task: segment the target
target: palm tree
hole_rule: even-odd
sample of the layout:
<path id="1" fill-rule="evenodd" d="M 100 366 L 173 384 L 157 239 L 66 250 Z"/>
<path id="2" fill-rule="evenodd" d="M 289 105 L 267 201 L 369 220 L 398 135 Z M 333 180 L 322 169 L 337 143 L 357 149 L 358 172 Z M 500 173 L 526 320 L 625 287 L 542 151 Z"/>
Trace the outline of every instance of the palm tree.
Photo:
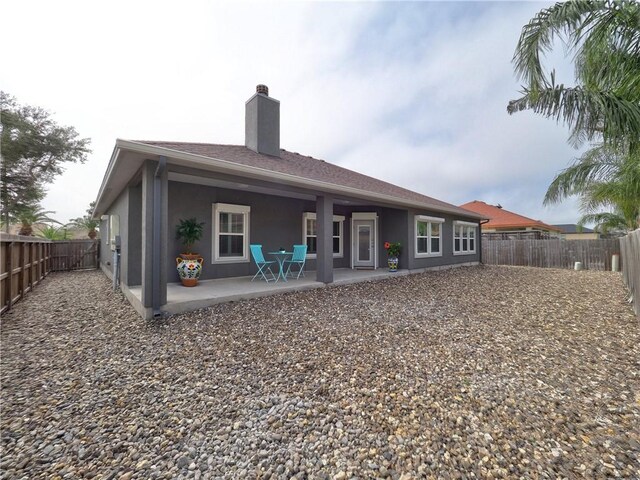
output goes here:
<path id="1" fill-rule="evenodd" d="M 599 212 L 601 213 L 585 214 L 580 219 L 578 225 L 581 226 L 587 223 L 591 223 L 595 224 L 594 230 L 603 234 L 614 233 L 626 234 L 634 229 L 629 227 L 627 221 L 621 213 L 613 212 Z"/>
<path id="2" fill-rule="evenodd" d="M 47 225 L 44 227 L 39 229 L 39 232 L 35 235 L 38 237 L 47 239 L 52 240 L 68 240 L 72 238 L 71 233 L 67 230 L 66 226 L 56 227 L 52 225 Z"/>
<path id="3" fill-rule="evenodd" d="M 97 235 L 96 229 L 99 227 L 100 221 L 93 219 L 89 216 L 85 215 L 85 216 L 72 219 L 69 225 L 75 227 L 87 230 L 87 234 L 89 238 L 94 239 Z"/>
<path id="4" fill-rule="evenodd" d="M 569 167 L 559 173 L 554 179 L 545 196 L 544 204 L 556 203 L 571 195 L 580 195 L 583 215 L 579 223 L 596 223 L 600 230 L 608 230 L 631 231 L 638 227 L 640 218 L 640 154 L 639 150 L 616 149 L 609 145 L 601 144 L 587 151 Z"/>
<path id="5" fill-rule="evenodd" d="M 523 29 L 513 59 L 517 76 L 524 81 L 523 96 L 519 99 L 510 101 L 507 109 L 510 114 L 524 110 L 530 110 L 568 124 L 572 131 L 571 138 L 575 143 L 602 138 L 605 143 L 617 144 L 620 140 L 635 143 L 640 137 L 640 3 L 630 0 L 580 0 L 556 4 L 539 12 Z M 561 38 L 569 51 L 574 52 L 575 72 L 578 85 L 573 88 L 556 83 L 554 69 L 547 73 L 541 63 L 540 57 L 552 50 L 555 37 Z"/>
<path id="6" fill-rule="evenodd" d="M 55 211 L 44 211 L 38 206 L 27 206 L 29 207 L 24 207 L 17 212 L 16 216 L 21 225 L 18 235 L 33 236 L 33 223 L 50 222 L 58 224 L 62 224 L 60 222 L 48 216 L 51 214 L 55 214 Z"/>
<path id="7" fill-rule="evenodd" d="M 69 225 L 75 227 L 85 229 L 88 231 L 88 238 L 94 239 L 97 235 L 96 229 L 100 226 L 100 220 L 93 219 L 92 214 L 95 207 L 95 200 L 89 204 L 89 208 L 85 211 L 87 212 L 84 216 L 73 219 L 71 219 Z"/>

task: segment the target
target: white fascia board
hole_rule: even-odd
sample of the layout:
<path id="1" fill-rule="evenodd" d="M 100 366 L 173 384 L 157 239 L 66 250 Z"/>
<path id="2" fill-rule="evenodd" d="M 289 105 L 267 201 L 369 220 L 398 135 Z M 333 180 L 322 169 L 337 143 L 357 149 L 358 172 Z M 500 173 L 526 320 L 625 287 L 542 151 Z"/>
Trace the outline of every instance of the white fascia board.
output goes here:
<path id="1" fill-rule="evenodd" d="M 483 218 L 472 212 L 461 213 L 458 208 L 450 208 L 424 203 L 417 203 L 389 195 L 379 194 L 374 194 L 368 191 L 305 178 L 294 175 L 273 171 L 262 168 L 244 165 L 212 157 L 184 152 L 168 148 L 150 145 L 133 141 L 118 139 L 115 147 L 131 150 L 140 153 L 166 157 L 169 163 L 179 165 L 223 172 L 256 179 L 274 181 L 305 188 L 341 195 L 345 195 L 376 202 L 383 202 L 413 208 L 422 208 L 435 211 L 478 218 Z"/>

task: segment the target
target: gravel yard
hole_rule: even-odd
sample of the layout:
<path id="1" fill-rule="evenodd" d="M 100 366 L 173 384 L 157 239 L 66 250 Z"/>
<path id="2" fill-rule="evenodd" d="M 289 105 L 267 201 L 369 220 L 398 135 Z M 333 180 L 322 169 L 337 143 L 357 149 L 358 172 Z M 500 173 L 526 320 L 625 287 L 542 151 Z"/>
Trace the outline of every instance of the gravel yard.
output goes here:
<path id="1" fill-rule="evenodd" d="M 51 275 L 1 320 L 2 436 L 1 478 L 195 478 L 394 478 L 640 478 L 640 326 L 627 302 L 619 273 L 507 267 L 470 267 L 226 304 L 158 321 L 143 321 L 99 271 Z"/>

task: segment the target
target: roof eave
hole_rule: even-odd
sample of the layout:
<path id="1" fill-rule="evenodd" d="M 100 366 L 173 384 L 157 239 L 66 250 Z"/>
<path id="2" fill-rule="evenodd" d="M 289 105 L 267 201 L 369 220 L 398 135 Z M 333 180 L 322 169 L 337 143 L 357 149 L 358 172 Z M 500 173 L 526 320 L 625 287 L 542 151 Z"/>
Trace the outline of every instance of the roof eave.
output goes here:
<path id="1" fill-rule="evenodd" d="M 498 228 L 502 229 L 507 228 L 534 228 L 563 233 L 560 229 L 546 225 L 542 224 L 524 224 L 526 225 L 520 224 L 495 224 L 487 223 L 482 225 L 483 227 L 490 228 Z"/>
<path id="2" fill-rule="evenodd" d="M 129 150 L 134 152 L 156 156 L 164 156 L 169 160 L 174 159 L 192 164 L 191 166 L 209 169 L 223 170 L 227 173 L 264 180 L 270 180 L 338 195 L 345 195 L 372 201 L 387 203 L 412 208 L 421 208 L 432 211 L 457 215 L 479 220 L 484 219 L 481 215 L 466 210 L 461 213 L 460 208 L 453 206 L 449 208 L 433 204 L 411 201 L 390 195 L 378 194 L 364 190 L 306 178 L 298 176 L 241 164 L 213 157 L 195 154 L 129 140 L 117 139 L 113 154 L 99 193 L 96 204 L 97 208 L 105 191 L 114 172 L 117 160 L 122 150 Z M 100 213 L 96 207 L 94 215 Z"/>

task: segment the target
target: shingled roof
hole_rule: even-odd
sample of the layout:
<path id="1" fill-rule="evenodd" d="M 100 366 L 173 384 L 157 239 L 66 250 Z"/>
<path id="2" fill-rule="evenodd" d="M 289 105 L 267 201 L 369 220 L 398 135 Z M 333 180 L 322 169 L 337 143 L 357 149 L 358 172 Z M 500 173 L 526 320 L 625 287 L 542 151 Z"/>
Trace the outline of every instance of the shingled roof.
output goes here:
<path id="1" fill-rule="evenodd" d="M 576 224 L 555 224 L 552 226 L 559 228 L 562 232 L 566 234 L 585 233 L 596 233 L 594 230 L 583 226 L 579 226 Z"/>
<path id="2" fill-rule="evenodd" d="M 384 195 L 419 204 L 432 206 L 436 209 L 467 216 L 479 218 L 468 211 L 443 201 L 370 177 L 322 160 L 281 149 L 281 157 L 275 157 L 258 153 L 242 145 L 233 145 L 156 141 L 133 141 L 137 143 L 200 156 L 246 166 L 293 176 L 309 180 L 345 187 L 357 189 L 374 194 Z"/>
<path id="3" fill-rule="evenodd" d="M 539 220 L 535 220 L 507 210 L 501 207 L 490 205 L 484 202 L 478 200 L 466 203 L 459 207 L 476 213 L 481 215 L 485 218 L 489 219 L 489 222 L 483 224 L 482 227 L 487 229 L 528 228 L 526 227 L 549 231 L 556 231 L 561 232 L 560 228 L 549 225 Z"/>

